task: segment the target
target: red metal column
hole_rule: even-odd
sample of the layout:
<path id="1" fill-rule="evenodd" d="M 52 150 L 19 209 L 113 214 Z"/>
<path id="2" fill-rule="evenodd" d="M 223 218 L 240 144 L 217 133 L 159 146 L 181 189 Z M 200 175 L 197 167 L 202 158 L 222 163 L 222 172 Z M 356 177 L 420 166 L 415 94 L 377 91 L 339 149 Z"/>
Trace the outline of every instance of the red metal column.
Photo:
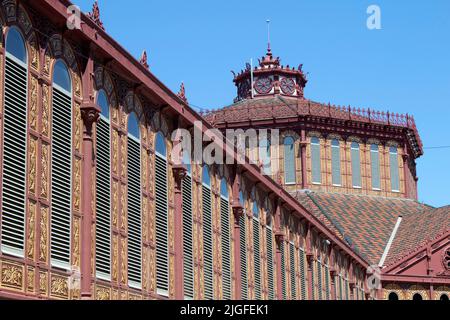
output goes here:
<path id="1" fill-rule="evenodd" d="M 93 101 L 93 94 L 92 77 L 94 70 L 94 63 L 92 57 L 89 57 L 82 76 L 83 84 L 83 103 L 81 107 L 81 112 L 84 125 L 83 138 L 83 153 L 82 186 L 82 220 L 81 243 L 81 299 L 89 299 L 92 297 L 91 284 L 91 267 L 92 245 L 92 235 L 91 231 L 92 225 L 92 216 L 93 214 L 91 205 L 92 197 L 92 182 L 93 157 L 94 149 L 92 135 L 92 129 L 93 125 L 98 119 L 100 111 Z"/>
<path id="2" fill-rule="evenodd" d="M 306 243 L 306 251 L 308 278 L 308 300 L 313 300 L 314 283 L 312 283 L 313 275 L 313 268 L 314 256 L 312 252 L 311 243 L 311 226 L 308 222 L 307 226 Z"/>
<path id="3" fill-rule="evenodd" d="M 175 245 L 175 299 L 180 300 L 184 299 L 183 265 L 183 218 L 182 195 L 182 181 L 186 175 L 187 170 L 185 166 L 181 164 L 181 160 L 179 163 L 174 164 L 172 169 L 175 181 L 175 211 L 174 215 L 175 221 L 175 231 L 174 229 Z"/>

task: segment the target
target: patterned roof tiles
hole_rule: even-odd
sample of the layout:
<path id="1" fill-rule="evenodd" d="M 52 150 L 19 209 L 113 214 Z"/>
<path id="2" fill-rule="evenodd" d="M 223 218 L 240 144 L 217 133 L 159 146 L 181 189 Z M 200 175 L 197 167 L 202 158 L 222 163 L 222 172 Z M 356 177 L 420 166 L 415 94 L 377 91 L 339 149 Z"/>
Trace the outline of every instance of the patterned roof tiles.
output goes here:
<path id="1" fill-rule="evenodd" d="M 386 260 L 384 264 L 389 264 L 406 255 L 425 242 L 433 239 L 450 229 L 450 207 L 435 209 L 412 200 L 371 196 L 306 191 L 308 192 L 298 192 L 294 195 L 299 202 L 313 214 L 327 220 L 327 225 L 332 225 L 332 229 L 348 242 L 361 256 L 365 257 L 370 264 L 378 264 L 383 254 L 398 218 L 402 215 L 403 219 Z"/>

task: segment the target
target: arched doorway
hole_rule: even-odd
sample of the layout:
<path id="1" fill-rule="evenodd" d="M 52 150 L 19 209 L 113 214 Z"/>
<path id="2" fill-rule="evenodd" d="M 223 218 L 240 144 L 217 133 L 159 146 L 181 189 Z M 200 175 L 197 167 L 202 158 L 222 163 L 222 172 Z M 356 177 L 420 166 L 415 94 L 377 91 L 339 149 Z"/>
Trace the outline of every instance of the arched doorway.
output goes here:
<path id="1" fill-rule="evenodd" d="M 419 293 L 415 293 L 417 294 L 414 294 L 413 299 L 415 301 L 419 301 L 423 300 L 422 294 L 421 296 Z"/>
<path id="2" fill-rule="evenodd" d="M 388 300 L 391 301 L 398 301 L 399 299 L 398 294 L 394 292 L 391 292 L 388 297 Z"/>

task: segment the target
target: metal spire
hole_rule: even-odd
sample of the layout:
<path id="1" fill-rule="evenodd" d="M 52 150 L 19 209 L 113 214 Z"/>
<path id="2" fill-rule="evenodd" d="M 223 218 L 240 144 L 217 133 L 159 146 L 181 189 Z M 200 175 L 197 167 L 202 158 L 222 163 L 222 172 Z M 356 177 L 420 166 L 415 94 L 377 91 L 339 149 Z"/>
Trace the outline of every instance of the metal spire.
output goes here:
<path id="1" fill-rule="evenodd" d="M 270 20 L 268 19 L 266 20 L 267 26 L 267 31 L 268 47 L 267 52 L 270 56 L 271 52 L 270 39 Z"/>

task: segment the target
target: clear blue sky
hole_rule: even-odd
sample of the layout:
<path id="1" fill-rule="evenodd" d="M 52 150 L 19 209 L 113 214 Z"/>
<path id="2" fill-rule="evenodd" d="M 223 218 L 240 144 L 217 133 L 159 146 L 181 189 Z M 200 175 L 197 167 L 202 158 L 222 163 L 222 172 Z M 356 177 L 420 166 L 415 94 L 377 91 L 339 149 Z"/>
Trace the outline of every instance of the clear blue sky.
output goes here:
<path id="1" fill-rule="evenodd" d="M 271 38 L 273 53 L 281 58 L 283 64 L 295 66 L 303 62 L 305 71 L 310 73 L 305 96 L 316 101 L 414 114 L 425 147 L 450 146 L 450 0 L 421 1 L 393 0 L 295 0 L 278 2 L 261 0 L 255 1 L 232 0 L 220 1 L 174 1 L 134 0 L 122 1 L 100 0 L 101 14 L 107 32 L 138 58 L 144 48 L 148 51 L 151 71 L 176 93 L 181 82 L 185 82 L 188 99 L 191 104 L 211 109 L 230 104 L 236 95 L 230 70 L 239 71 L 251 57 L 255 59 L 266 53 L 266 18 L 271 20 Z M 434 206 L 450 205 L 450 148 L 438 149 L 426 149 L 423 157 L 418 160 L 419 190 L 420 200 Z M 368 30 L 366 9 L 372 3 L 381 7 L 382 30 Z M 90 11 L 93 0 L 73 0 L 84 11 Z"/>

